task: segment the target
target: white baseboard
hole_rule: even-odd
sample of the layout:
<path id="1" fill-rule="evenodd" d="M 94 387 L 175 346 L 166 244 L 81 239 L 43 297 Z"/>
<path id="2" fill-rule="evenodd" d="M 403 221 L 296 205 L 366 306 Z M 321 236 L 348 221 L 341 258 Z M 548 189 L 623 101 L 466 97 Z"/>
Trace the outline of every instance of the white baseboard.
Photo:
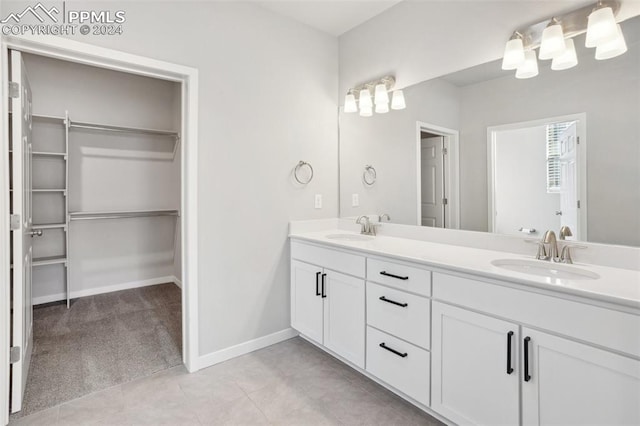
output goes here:
<path id="1" fill-rule="evenodd" d="M 172 282 L 180 287 L 179 280 L 174 276 L 166 276 L 145 280 L 135 281 L 93 288 L 75 291 L 71 291 L 70 297 L 73 299 L 118 291 L 137 288 L 154 285 Z M 59 294 L 46 295 L 32 298 L 33 305 L 36 305 L 64 300 L 66 299 L 66 293 L 57 293 Z"/>
<path id="2" fill-rule="evenodd" d="M 289 339 L 298 335 L 298 332 L 291 328 L 289 328 L 261 337 L 221 350 L 205 355 L 200 356 L 199 359 L 198 368 L 202 369 L 228 360 L 266 347 Z"/>
<path id="3" fill-rule="evenodd" d="M 172 279 L 173 283 L 179 287 L 180 288 L 182 288 L 182 281 L 175 276 L 173 276 Z"/>

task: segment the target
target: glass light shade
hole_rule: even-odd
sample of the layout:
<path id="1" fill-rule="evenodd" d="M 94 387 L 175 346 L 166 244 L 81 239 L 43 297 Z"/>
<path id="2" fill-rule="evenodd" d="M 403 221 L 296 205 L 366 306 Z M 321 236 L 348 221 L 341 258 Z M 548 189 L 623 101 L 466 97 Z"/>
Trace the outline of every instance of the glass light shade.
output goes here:
<path id="1" fill-rule="evenodd" d="M 406 107 L 406 105 L 404 95 L 402 90 L 395 90 L 393 93 L 391 104 L 391 109 L 395 110 L 399 110 L 407 108 Z"/>
<path id="2" fill-rule="evenodd" d="M 373 105 L 370 92 L 368 89 L 364 89 L 360 91 L 359 99 L 360 103 L 360 108 L 367 108 L 371 109 Z"/>
<path id="3" fill-rule="evenodd" d="M 554 24 L 546 27 L 542 34 L 540 49 L 538 57 L 543 60 L 553 59 L 563 54 L 566 48 L 563 30 L 561 24 Z"/>
<path id="4" fill-rule="evenodd" d="M 361 104 L 359 115 L 363 117 L 370 117 L 373 115 L 373 111 L 372 106 L 362 106 Z"/>
<path id="5" fill-rule="evenodd" d="M 375 108 L 375 112 L 381 114 L 389 112 L 389 104 L 387 103 L 383 103 L 385 104 L 376 104 Z"/>
<path id="6" fill-rule="evenodd" d="M 524 62 L 525 58 L 525 54 L 524 49 L 523 42 L 521 38 L 515 38 L 510 40 L 506 43 L 503 57 L 502 68 L 504 70 L 512 70 L 516 69 Z"/>
<path id="7" fill-rule="evenodd" d="M 596 47 L 603 43 L 610 41 L 616 37 L 617 30 L 617 26 L 613 12 L 612 7 L 604 7 L 595 10 L 588 16 L 588 22 L 585 46 L 588 47 Z"/>
<path id="8" fill-rule="evenodd" d="M 536 54 L 534 50 L 530 50 L 525 52 L 525 62 L 517 69 L 516 74 L 516 78 L 521 79 L 525 79 L 534 77 L 538 75 L 538 66 L 537 61 Z"/>
<path id="9" fill-rule="evenodd" d="M 575 46 L 573 39 L 565 39 L 566 48 L 563 54 L 554 58 L 551 65 L 551 70 L 565 70 L 573 67 L 577 65 L 578 61 L 576 53 Z"/>
<path id="10" fill-rule="evenodd" d="M 375 97 L 374 102 L 375 100 L 375 106 L 384 104 L 388 105 L 389 101 L 389 97 L 388 95 L 386 86 L 383 84 L 379 84 L 375 86 Z"/>
<path id="11" fill-rule="evenodd" d="M 351 93 L 350 93 L 345 96 L 344 111 L 346 113 L 353 113 L 358 111 L 355 96 Z"/>
<path id="12" fill-rule="evenodd" d="M 624 36 L 621 27 L 618 23 L 617 28 L 617 37 L 608 42 L 602 43 L 597 46 L 595 56 L 596 60 L 603 60 L 613 58 L 620 55 L 624 53 L 628 50 Z"/>

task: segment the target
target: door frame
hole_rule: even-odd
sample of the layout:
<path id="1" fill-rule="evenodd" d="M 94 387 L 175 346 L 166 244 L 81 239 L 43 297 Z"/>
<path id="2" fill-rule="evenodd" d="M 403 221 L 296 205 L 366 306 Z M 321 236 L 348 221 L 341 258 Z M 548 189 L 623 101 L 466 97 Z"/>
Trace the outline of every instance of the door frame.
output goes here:
<path id="1" fill-rule="evenodd" d="M 495 173 L 494 174 L 495 158 L 496 132 L 519 129 L 540 126 L 554 122 L 577 121 L 576 130 L 579 142 L 576 146 L 577 152 L 578 167 L 577 176 L 577 194 L 580 207 L 578 210 L 578 230 L 581 241 L 587 241 L 587 134 L 586 113 L 571 114 L 513 123 L 487 127 L 487 177 L 488 215 L 488 232 L 495 233 Z"/>
<path id="2" fill-rule="evenodd" d="M 0 48 L 0 54 L 6 59 L 9 49 L 82 64 L 181 83 L 181 191 L 181 241 L 182 245 L 181 256 L 182 327 L 183 331 L 182 354 L 184 363 L 189 372 L 198 371 L 198 213 L 198 162 L 197 158 L 198 142 L 198 69 L 115 50 L 54 36 L 3 36 Z M 0 156 L 1 167 L 0 178 L 0 250 L 0 301 L 0 383 L 0 424 L 8 423 L 9 397 L 10 293 L 9 289 L 10 275 L 9 185 L 8 158 L 9 135 L 8 126 L 9 101 L 8 94 L 8 61 L 2 59 L 0 91 L 2 98 L 0 105 L 0 117 L 2 125 Z"/>
<path id="3" fill-rule="evenodd" d="M 417 198 L 417 225 L 422 227 L 421 218 L 422 211 L 421 204 L 421 139 L 421 134 L 423 131 L 444 137 L 444 143 L 448 153 L 444 156 L 446 164 L 445 179 L 447 183 L 443 195 L 448 201 L 444 216 L 447 229 L 460 229 L 459 174 L 459 131 L 420 121 L 416 121 L 416 164 L 417 190 L 416 194 Z"/>

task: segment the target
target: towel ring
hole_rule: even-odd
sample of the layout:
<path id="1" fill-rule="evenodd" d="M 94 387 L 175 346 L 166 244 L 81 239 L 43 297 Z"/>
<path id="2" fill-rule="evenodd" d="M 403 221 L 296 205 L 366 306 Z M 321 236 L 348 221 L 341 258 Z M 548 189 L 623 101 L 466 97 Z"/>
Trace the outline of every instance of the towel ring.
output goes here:
<path id="1" fill-rule="evenodd" d="M 294 177 L 297 182 L 303 185 L 305 185 L 309 183 L 313 178 L 314 172 L 312 167 L 308 162 L 304 161 L 301 160 L 296 166 L 294 170 Z M 309 179 L 301 179 L 298 175 L 299 171 L 305 166 L 308 167 L 310 174 L 308 178 Z"/>
<path id="2" fill-rule="evenodd" d="M 373 166 L 369 165 L 365 165 L 365 166 L 362 177 L 363 177 L 363 180 L 366 185 L 371 186 L 375 183 L 377 178 L 377 174 L 376 170 Z"/>

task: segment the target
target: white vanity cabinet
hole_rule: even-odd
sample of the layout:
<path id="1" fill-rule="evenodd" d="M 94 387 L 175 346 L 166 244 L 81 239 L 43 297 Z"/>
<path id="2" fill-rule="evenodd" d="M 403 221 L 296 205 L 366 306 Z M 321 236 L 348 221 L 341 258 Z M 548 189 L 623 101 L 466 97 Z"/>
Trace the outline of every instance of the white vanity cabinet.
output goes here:
<path id="1" fill-rule="evenodd" d="M 640 320 L 636 315 L 458 276 L 435 273 L 433 285 L 433 325 L 432 358 L 432 409 L 458 424 L 518 424 L 521 415 L 523 425 L 640 424 L 640 351 L 637 344 Z M 627 339 L 611 339 L 621 330 L 628 332 Z"/>
<path id="2" fill-rule="evenodd" d="M 519 338 L 519 326 L 513 323 L 438 302 L 433 302 L 432 393 L 432 409 L 458 424 L 515 425 L 519 424 L 519 375 L 517 349 Z"/>
<path id="3" fill-rule="evenodd" d="M 292 327 L 307 337 L 324 346 L 361 368 L 365 366 L 365 290 L 364 273 L 365 257 L 320 247 L 293 242 L 292 247 L 291 278 L 291 321 Z"/>

